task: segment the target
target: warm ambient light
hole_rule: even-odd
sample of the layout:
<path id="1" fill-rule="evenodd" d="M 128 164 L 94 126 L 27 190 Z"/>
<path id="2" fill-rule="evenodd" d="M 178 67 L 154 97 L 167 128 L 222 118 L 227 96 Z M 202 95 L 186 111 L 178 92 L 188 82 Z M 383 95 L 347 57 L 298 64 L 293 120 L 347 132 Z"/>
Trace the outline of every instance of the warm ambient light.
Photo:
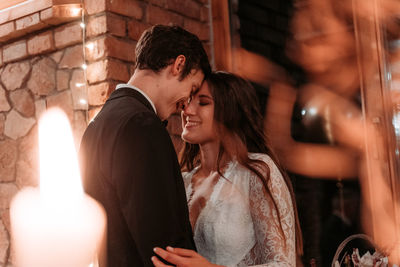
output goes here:
<path id="1" fill-rule="evenodd" d="M 15 254 L 16 266 L 23 267 L 52 267 L 57 266 L 92 267 L 104 266 L 105 258 L 105 241 L 106 217 L 103 207 L 96 201 L 83 192 L 75 148 L 70 125 L 67 117 L 64 112 L 57 108 L 53 108 L 46 111 L 39 121 L 39 147 L 40 169 L 40 188 L 27 187 L 21 190 L 13 199 L 10 206 L 11 234 Z"/>

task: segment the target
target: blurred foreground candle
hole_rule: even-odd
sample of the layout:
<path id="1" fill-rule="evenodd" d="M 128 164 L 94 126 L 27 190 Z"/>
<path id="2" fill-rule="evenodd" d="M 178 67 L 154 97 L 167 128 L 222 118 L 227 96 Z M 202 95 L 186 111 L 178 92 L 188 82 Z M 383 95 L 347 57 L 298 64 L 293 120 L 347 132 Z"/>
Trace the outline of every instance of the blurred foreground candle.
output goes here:
<path id="1" fill-rule="evenodd" d="M 77 158 L 71 130 L 67 117 L 60 109 L 54 108 L 48 110 L 39 121 L 40 186 L 39 188 L 28 187 L 19 192 L 12 201 L 10 209 L 12 238 L 16 259 L 17 267 L 86 267 L 105 266 L 105 237 L 106 217 L 103 207 L 92 198 L 84 194 L 81 182 Z"/>

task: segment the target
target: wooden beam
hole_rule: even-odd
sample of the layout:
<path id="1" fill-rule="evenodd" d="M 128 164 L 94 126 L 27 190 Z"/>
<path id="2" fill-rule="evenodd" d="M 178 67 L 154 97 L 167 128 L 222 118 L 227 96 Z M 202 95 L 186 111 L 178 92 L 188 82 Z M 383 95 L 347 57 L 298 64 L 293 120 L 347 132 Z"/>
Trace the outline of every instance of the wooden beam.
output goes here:
<path id="1" fill-rule="evenodd" d="M 229 5 L 228 0 L 212 0 L 212 16 L 213 38 L 214 60 L 216 70 L 223 70 L 232 71 L 232 49 L 230 28 L 229 9 Z"/>
<path id="2" fill-rule="evenodd" d="M 34 13 L 40 11 L 50 8 L 54 6 L 59 6 L 72 4 L 81 5 L 81 0 L 8 0 L 11 2 L 0 0 L 0 6 L 9 6 L 5 8 L 0 8 L 0 24 L 2 24 Z M 15 5 L 11 5 L 12 2 Z"/>
<path id="3" fill-rule="evenodd" d="M 22 2 L 29 1 L 27 0 L 8 0 L 4 1 L 0 1 L 0 10 L 16 5 L 21 3 Z"/>

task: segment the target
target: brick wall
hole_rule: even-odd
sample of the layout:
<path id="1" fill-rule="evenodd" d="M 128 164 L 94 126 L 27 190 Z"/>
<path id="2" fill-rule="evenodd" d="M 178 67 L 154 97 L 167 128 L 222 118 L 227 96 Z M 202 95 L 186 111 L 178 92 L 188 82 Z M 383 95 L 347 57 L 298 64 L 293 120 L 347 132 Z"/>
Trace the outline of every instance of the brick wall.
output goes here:
<path id="1" fill-rule="evenodd" d="M 177 24 L 198 35 L 204 43 L 206 50 L 210 54 L 210 37 L 208 0 L 148 0 L 144 1 L 128 0 L 85 0 L 85 51 L 87 66 L 86 73 L 88 85 L 86 93 L 84 71 L 81 67 L 84 61 L 82 28 L 80 26 L 81 18 L 77 17 L 71 21 L 62 20 L 66 14 L 49 7 L 46 12 L 29 14 L 23 18 L 10 21 L 0 21 L 0 266 L 13 266 L 13 260 L 10 243 L 9 203 L 14 194 L 23 186 L 38 184 L 38 164 L 37 121 L 41 113 L 48 107 L 59 106 L 65 110 L 71 122 L 77 145 L 89 119 L 95 115 L 118 83 L 127 81 L 133 72 L 134 50 L 137 41 L 144 29 L 156 23 L 169 24 Z M 169 120 L 168 129 L 176 147 L 181 146 L 180 135 L 181 129 L 179 116 L 175 114 Z M 24 27 L 29 30 L 16 33 L 16 27 Z M 88 105 L 80 103 L 81 98 L 87 98 Z"/>

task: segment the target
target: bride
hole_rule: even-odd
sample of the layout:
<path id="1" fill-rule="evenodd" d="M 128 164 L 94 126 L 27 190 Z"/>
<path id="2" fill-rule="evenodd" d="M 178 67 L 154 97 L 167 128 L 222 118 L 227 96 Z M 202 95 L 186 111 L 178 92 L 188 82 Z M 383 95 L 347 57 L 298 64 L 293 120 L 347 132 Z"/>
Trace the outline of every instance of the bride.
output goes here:
<path id="1" fill-rule="evenodd" d="M 263 131 L 263 120 L 258 107 L 254 88 L 245 80 L 233 74 L 222 72 L 213 72 L 183 108 L 182 115 L 183 130 L 182 137 L 186 144 L 181 154 L 181 166 L 186 170 L 183 174 L 186 190 L 191 224 L 194 234 L 194 239 L 198 252 L 185 249 L 168 247 L 164 249 L 156 247 L 154 252 L 169 263 L 180 266 L 296 266 L 296 250 L 299 256 L 302 251 L 301 235 L 291 183 L 281 168 L 266 141 Z M 169 266 L 153 255 L 152 260 L 156 267 Z"/>

